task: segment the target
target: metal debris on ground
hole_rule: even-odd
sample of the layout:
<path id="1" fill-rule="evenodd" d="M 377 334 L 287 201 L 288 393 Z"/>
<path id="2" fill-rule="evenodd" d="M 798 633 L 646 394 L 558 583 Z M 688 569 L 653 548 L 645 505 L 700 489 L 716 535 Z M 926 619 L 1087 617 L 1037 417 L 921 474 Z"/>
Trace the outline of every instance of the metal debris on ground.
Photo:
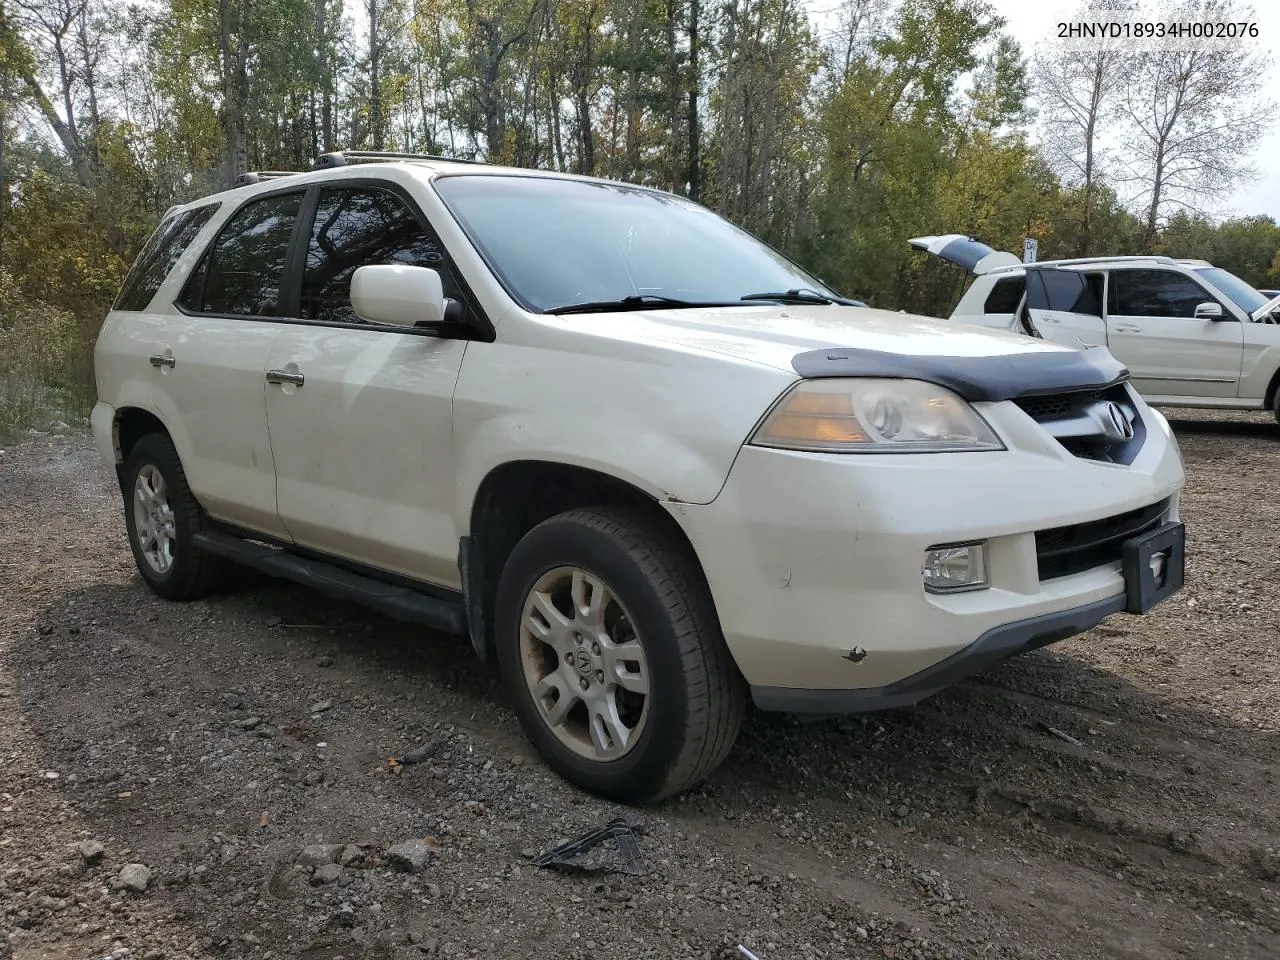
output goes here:
<path id="1" fill-rule="evenodd" d="M 743 945 L 739 944 L 737 949 L 742 956 L 748 960 L 761 960 L 756 955 Z"/>
<path id="2" fill-rule="evenodd" d="M 638 847 L 637 837 L 643 834 L 642 826 L 623 817 L 617 817 L 601 828 L 589 832 L 543 853 L 534 860 L 535 866 L 584 873 L 621 873 L 644 876 L 649 870 Z"/>

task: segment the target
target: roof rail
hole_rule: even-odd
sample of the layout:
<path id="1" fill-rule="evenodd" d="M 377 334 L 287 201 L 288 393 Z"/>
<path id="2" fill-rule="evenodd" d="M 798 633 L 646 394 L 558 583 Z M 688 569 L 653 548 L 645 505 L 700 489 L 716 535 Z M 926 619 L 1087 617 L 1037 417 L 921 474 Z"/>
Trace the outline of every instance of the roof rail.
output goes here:
<path id="1" fill-rule="evenodd" d="M 993 268 L 990 272 L 1009 271 L 1030 267 L 1053 267 L 1112 263 L 1121 262 L 1142 262 L 1175 263 L 1174 259 L 1164 255 L 1153 255 L 1101 256 L 1041 261 L 1031 264 L 1013 264 Z"/>
<path id="2" fill-rule="evenodd" d="M 298 175 L 301 171 L 285 171 L 266 170 L 262 171 L 249 171 L 236 177 L 233 184 L 236 187 L 255 184 L 265 180 Z"/>
<path id="3" fill-rule="evenodd" d="M 485 162 L 472 159 L 448 157 L 440 155 L 385 151 L 341 150 L 321 154 L 313 164 L 313 169 L 320 169 L 344 166 L 352 163 L 369 162 L 389 162 L 407 160 L 424 160 L 456 163 L 481 164 Z"/>

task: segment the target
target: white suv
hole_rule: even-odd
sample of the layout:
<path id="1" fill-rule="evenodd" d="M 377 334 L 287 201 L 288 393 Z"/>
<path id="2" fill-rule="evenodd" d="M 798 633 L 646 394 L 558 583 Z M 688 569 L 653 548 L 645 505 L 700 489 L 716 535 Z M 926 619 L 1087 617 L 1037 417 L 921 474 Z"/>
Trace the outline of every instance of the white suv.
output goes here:
<path id="1" fill-rule="evenodd" d="M 750 697 L 760 709 L 829 714 L 910 704 L 1001 658 L 1083 631 L 1116 611 L 1143 612 L 1182 585 L 1181 460 L 1166 421 L 1142 402 L 1106 351 L 1077 351 L 1018 336 L 851 306 L 780 255 L 703 208 L 667 193 L 606 181 L 421 158 L 383 160 L 339 153 L 309 172 L 246 185 L 170 211 L 138 260 L 97 340 L 96 443 L 119 471 L 129 539 L 142 577 L 160 596 L 186 600 L 212 591 L 227 560 L 255 567 L 438 629 L 468 634 L 480 658 L 495 658 L 525 730 L 550 765 L 574 782 L 612 798 L 643 801 L 672 795 L 709 773 L 730 751 Z"/>
<path id="2" fill-rule="evenodd" d="M 1269 410 L 1280 420 L 1280 295 L 1272 299 L 1229 272 L 1201 260 L 1174 259 L 1163 256 L 1095 258 L 1023 264 L 1014 256 L 962 235 L 915 237 L 909 243 L 977 275 L 953 312 L 950 319 L 1001 329 L 1012 329 L 1071 346 L 1104 346 L 1131 371 L 1133 385 L 1151 403 L 1172 406 Z"/>

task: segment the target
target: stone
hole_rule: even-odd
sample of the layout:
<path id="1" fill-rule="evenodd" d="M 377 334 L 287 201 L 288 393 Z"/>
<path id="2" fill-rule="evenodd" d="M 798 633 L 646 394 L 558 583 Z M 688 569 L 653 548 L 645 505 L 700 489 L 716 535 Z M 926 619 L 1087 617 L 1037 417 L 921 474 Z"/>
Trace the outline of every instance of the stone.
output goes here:
<path id="1" fill-rule="evenodd" d="M 122 886 L 129 890 L 139 893 L 145 892 L 151 880 L 152 872 L 147 866 L 137 863 L 131 863 L 124 866 L 119 873 L 119 880 Z"/>
<path id="2" fill-rule="evenodd" d="M 343 844 L 313 844 L 303 848 L 297 858 L 296 862 L 301 865 L 309 867 L 317 867 L 336 862 L 343 850 Z"/>
<path id="3" fill-rule="evenodd" d="M 316 868 L 312 876 L 312 881 L 313 885 L 324 885 L 336 882 L 342 876 L 342 867 L 335 863 L 327 863 Z"/>
<path id="4" fill-rule="evenodd" d="M 77 846 L 77 851 L 85 863 L 90 864 L 95 864 L 101 861 L 105 854 L 105 846 L 96 840 L 83 840 Z"/>
<path id="5" fill-rule="evenodd" d="M 432 849 L 426 842 L 420 839 L 414 839 L 395 844 L 387 850 L 387 860 L 398 869 L 414 873 L 422 871 L 429 862 L 432 856 Z"/>

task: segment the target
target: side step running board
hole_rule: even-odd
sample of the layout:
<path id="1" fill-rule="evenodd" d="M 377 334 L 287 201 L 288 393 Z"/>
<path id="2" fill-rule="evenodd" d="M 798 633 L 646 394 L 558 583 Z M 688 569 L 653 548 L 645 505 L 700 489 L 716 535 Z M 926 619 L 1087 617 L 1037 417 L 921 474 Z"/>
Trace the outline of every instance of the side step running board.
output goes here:
<path id="1" fill-rule="evenodd" d="M 456 634 L 466 634 L 465 610 L 462 602 L 443 599 L 347 570 L 331 564 L 298 556 L 276 548 L 238 538 L 219 531 L 205 528 L 192 535 L 194 544 L 204 550 L 269 574 L 308 586 L 337 599 L 352 601 L 367 606 L 396 619 L 423 624 L 439 631 Z"/>

